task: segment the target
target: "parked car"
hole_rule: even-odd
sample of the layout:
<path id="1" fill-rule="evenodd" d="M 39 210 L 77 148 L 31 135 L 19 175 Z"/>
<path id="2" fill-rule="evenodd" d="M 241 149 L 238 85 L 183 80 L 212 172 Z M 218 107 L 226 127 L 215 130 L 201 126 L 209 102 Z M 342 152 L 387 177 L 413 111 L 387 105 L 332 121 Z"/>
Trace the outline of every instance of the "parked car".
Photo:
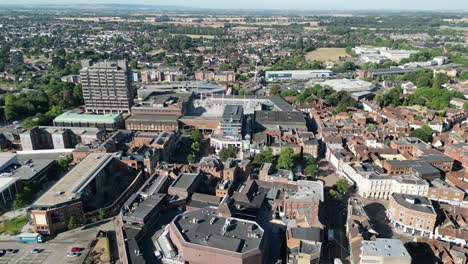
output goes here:
<path id="1" fill-rule="evenodd" d="M 78 257 L 82 254 L 81 253 L 75 252 L 71 252 L 67 254 L 67 257 Z"/>
<path id="2" fill-rule="evenodd" d="M 42 252 L 44 250 L 40 249 L 37 249 L 37 248 L 32 250 L 31 249 L 30 254 L 38 254 Z"/>
<path id="3" fill-rule="evenodd" d="M 77 253 L 81 251 L 83 249 L 79 247 L 72 247 L 70 251 L 70 252 L 75 253 Z"/>
<path id="4" fill-rule="evenodd" d="M 15 249 L 6 249 L 4 250 L 5 254 L 14 254 L 19 250 Z"/>

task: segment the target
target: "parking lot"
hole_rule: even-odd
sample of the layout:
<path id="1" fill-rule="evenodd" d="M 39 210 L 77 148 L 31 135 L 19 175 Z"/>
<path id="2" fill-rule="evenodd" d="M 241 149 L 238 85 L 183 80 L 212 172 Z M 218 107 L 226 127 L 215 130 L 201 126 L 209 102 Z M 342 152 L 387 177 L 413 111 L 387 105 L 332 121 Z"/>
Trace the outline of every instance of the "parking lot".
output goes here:
<path id="1" fill-rule="evenodd" d="M 69 264 L 82 263 L 84 258 L 84 254 L 79 257 L 67 257 L 66 255 L 72 245 L 67 243 L 63 243 L 58 244 L 54 243 L 49 243 L 37 244 L 35 243 L 25 244 L 17 242 L 0 242 L 0 249 L 14 249 L 18 251 L 13 254 L 5 254 L 2 256 L 0 256 L 0 264 L 28 264 L 51 263 L 67 263 Z M 35 254 L 31 253 L 31 250 L 36 249 L 40 249 L 40 252 Z"/>

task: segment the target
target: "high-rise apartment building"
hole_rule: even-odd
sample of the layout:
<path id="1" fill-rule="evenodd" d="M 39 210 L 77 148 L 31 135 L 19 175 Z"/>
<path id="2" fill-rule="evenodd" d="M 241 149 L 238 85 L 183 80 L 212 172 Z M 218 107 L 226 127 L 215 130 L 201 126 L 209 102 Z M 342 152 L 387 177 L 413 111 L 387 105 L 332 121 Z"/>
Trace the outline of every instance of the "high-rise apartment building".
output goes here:
<path id="1" fill-rule="evenodd" d="M 82 92 L 86 107 L 86 111 L 101 114 L 128 113 L 132 104 L 133 93 L 129 78 L 129 69 L 126 61 L 110 62 L 101 62 L 93 65 L 88 61 L 82 61 L 82 71 L 81 69 L 80 74 L 82 85 Z"/>

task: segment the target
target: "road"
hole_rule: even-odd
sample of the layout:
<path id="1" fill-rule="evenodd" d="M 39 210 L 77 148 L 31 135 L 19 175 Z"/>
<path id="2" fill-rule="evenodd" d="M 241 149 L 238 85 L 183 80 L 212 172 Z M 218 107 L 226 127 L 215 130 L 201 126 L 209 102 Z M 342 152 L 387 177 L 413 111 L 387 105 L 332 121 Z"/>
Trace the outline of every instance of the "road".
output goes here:
<path id="1" fill-rule="evenodd" d="M 323 229 L 327 232 L 331 228 L 334 232 L 334 236 L 335 240 L 328 243 L 324 242 L 322 250 L 321 263 L 333 263 L 334 259 L 337 258 L 341 259 L 345 263 L 350 263 L 347 259 L 349 256 L 349 246 L 345 231 L 346 215 L 346 199 L 339 201 L 330 197 L 328 193 L 328 188 L 325 191 L 325 200 L 320 207 L 319 212 L 319 221 L 327 228 Z M 325 232 L 325 236 L 328 236 Z"/>

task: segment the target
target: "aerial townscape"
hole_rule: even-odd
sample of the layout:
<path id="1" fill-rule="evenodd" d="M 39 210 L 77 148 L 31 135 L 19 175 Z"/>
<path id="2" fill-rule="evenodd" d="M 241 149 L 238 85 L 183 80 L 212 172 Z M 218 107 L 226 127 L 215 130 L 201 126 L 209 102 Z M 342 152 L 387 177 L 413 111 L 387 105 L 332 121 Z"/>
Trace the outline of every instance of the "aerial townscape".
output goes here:
<path id="1" fill-rule="evenodd" d="M 0 264 L 98 264 L 141 264 L 146 263 L 191 264 L 468 264 L 468 2 L 458 0 L 394 1 L 349 0 L 309 1 L 250 0 L 136 1 L 34 0 L 0 1 Z"/>

